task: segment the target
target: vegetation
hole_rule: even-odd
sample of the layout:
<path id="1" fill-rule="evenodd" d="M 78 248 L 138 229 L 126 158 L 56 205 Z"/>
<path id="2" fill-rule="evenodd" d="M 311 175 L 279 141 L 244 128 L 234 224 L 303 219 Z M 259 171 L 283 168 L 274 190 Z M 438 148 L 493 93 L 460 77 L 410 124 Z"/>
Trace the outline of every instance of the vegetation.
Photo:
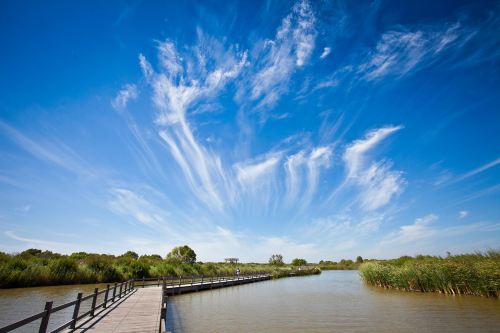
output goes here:
<path id="1" fill-rule="evenodd" d="M 294 266 L 303 266 L 307 265 L 307 261 L 304 259 L 302 259 L 296 258 L 292 260 L 291 264 Z"/>
<path id="2" fill-rule="evenodd" d="M 270 257 L 269 262 L 269 264 L 276 266 L 282 266 L 284 265 L 283 256 L 280 254 L 274 254 Z"/>
<path id="3" fill-rule="evenodd" d="M 357 258 L 356 262 L 351 261 L 353 260 L 348 259 L 343 259 L 338 262 L 332 261 L 325 261 L 321 260 L 319 263 L 319 266 L 321 270 L 355 270 L 359 268 L 360 263 Z M 359 255 L 358 258 L 362 258 Z"/>
<path id="4" fill-rule="evenodd" d="M 361 276 L 366 283 L 375 286 L 409 291 L 436 292 L 452 294 L 464 294 L 500 297 L 500 251 L 492 251 L 484 253 L 469 254 L 443 257 L 425 256 L 410 257 L 406 256 L 397 259 L 384 261 L 375 261 L 364 263 L 359 268 Z"/>
<path id="5" fill-rule="evenodd" d="M 185 245 L 183 246 L 176 247 L 169 253 L 168 253 L 166 258 L 169 262 L 173 263 L 177 263 L 192 264 L 196 262 L 196 255 L 194 251 L 189 246 Z"/>
<path id="6" fill-rule="evenodd" d="M 206 276 L 229 275 L 234 275 L 237 267 L 242 274 L 264 272 L 272 274 L 273 278 L 277 278 L 294 275 L 320 274 L 321 270 L 313 265 L 304 265 L 300 267 L 285 264 L 281 255 L 273 255 L 273 263 L 267 264 L 250 263 L 246 264 L 216 263 L 206 263 L 196 262 L 196 254 L 189 246 L 176 247 L 164 258 L 156 254 L 139 256 L 136 252 L 129 251 L 119 256 L 81 252 L 66 255 L 35 249 L 30 249 L 17 254 L 7 254 L 0 251 L 0 288 L 89 283 L 117 282 L 132 278 L 171 276 L 177 277 L 182 276 L 202 275 Z"/>

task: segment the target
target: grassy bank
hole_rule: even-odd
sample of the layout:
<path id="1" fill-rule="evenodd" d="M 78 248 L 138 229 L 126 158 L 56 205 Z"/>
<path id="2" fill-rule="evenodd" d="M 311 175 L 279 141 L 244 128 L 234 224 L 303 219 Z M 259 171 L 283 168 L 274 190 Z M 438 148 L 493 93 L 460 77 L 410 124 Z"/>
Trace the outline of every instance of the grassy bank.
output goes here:
<path id="1" fill-rule="evenodd" d="M 375 286 L 409 291 L 436 292 L 451 294 L 462 294 L 500 297 L 500 251 L 489 251 L 485 253 L 481 253 L 451 256 L 445 258 L 429 256 L 403 257 L 392 260 L 363 263 L 359 268 L 361 276 L 366 283 Z"/>
<path id="2" fill-rule="evenodd" d="M 50 252 L 31 249 L 18 254 L 8 254 L 0 252 L 0 288 L 4 288 L 74 284 L 113 282 L 121 281 L 132 278 L 167 276 L 183 276 L 202 275 L 206 276 L 229 275 L 234 275 L 236 268 L 240 268 L 241 274 L 247 274 L 259 272 L 264 272 L 272 274 L 273 278 L 302 275 L 319 274 L 320 270 L 313 266 L 298 267 L 290 265 L 276 265 L 253 263 L 240 263 L 236 264 L 222 263 L 182 263 L 169 261 L 158 255 L 139 256 L 131 251 L 119 256 L 103 254 L 92 254 L 80 252 L 68 256 Z"/>

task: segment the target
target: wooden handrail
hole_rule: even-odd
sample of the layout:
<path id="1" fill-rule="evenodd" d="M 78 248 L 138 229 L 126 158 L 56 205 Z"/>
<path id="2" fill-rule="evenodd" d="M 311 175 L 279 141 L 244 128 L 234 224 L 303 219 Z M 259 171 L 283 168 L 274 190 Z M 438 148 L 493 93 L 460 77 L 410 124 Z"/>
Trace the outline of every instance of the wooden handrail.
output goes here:
<path id="1" fill-rule="evenodd" d="M 76 300 L 53 307 L 53 302 L 46 302 L 44 310 L 41 312 L 1 328 L 0 333 L 6 333 L 31 323 L 36 320 L 42 319 L 39 328 L 39 333 L 44 333 L 48 332 L 48 325 L 51 314 L 52 314 L 69 307 L 74 306 L 73 313 L 71 320 L 49 332 L 54 333 L 59 332 L 68 327 L 75 328 L 78 321 L 88 316 L 94 317 L 97 309 L 101 308 L 105 309 L 110 302 L 113 303 L 136 288 L 135 279 L 130 279 L 119 284 L 115 283 L 111 288 L 109 284 L 102 290 L 95 288 L 93 293 L 85 296 L 79 292 Z M 166 320 L 167 299 L 166 292 L 168 288 L 175 288 L 184 285 L 191 285 L 218 284 L 222 282 L 234 281 L 269 276 L 270 274 L 257 273 L 228 276 L 218 275 L 211 275 L 209 280 L 205 275 L 185 277 L 172 277 L 140 278 L 141 283 L 139 286 L 145 287 L 150 286 L 159 286 L 162 280 L 162 319 Z M 84 313 L 79 313 L 81 303 L 88 300 L 92 300 L 92 304 L 90 309 Z M 97 305 L 97 296 L 104 294 L 104 301 Z M 148 284 L 147 282 L 153 282 Z"/>
<path id="2" fill-rule="evenodd" d="M 51 333 L 59 332 L 68 327 L 69 326 L 74 327 L 78 321 L 89 315 L 94 317 L 94 311 L 99 308 L 105 306 L 105 301 L 96 307 L 97 296 L 110 291 L 109 289 L 98 291 L 98 288 L 95 288 L 94 293 L 83 297 L 82 293 L 78 293 L 76 300 L 53 307 L 53 302 L 46 302 L 44 310 L 41 312 L 13 323 L 4 327 L 0 328 L 0 333 L 6 333 L 14 330 L 31 323 L 42 318 L 39 329 L 39 333 L 46 333 L 48 329 L 48 325 L 51 314 L 58 312 L 69 307 L 74 306 L 74 309 L 72 319 L 51 331 Z M 92 299 L 92 306 L 90 310 L 82 314 L 79 314 L 80 303 L 84 301 Z M 119 290 L 119 298 L 133 289 Z M 116 295 L 116 286 L 111 288 Z M 132 279 L 126 281 L 130 287 Z M 113 300 L 108 300 L 109 302 Z"/>

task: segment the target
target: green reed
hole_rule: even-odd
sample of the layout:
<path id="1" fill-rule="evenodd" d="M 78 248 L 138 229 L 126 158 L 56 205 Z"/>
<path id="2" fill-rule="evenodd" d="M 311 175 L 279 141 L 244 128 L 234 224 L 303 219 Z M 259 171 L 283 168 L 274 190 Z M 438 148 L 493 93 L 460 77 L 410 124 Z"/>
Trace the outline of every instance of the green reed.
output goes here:
<path id="1" fill-rule="evenodd" d="M 403 257 L 392 260 L 367 262 L 362 264 L 359 269 L 362 279 L 368 284 L 375 286 L 409 291 L 436 292 L 451 294 L 461 294 L 500 297 L 500 251 L 492 250 L 484 253 L 479 253 L 450 256 L 445 258 L 429 256 Z"/>

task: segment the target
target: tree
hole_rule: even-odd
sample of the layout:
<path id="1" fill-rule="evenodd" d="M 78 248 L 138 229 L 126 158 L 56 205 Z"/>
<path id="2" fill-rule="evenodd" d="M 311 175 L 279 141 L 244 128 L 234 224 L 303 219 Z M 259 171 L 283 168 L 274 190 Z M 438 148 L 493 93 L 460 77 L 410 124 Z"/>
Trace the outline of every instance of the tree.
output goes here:
<path id="1" fill-rule="evenodd" d="M 302 259 L 296 258 L 292 260 L 292 265 L 295 266 L 303 266 L 307 265 L 307 261 L 304 259 Z"/>
<path id="2" fill-rule="evenodd" d="M 127 251 L 127 252 L 121 255 L 121 257 L 126 257 L 137 260 L 139 257 L 139 256 L 136 252 L 132 251 Z"/>
<path id="3" fill-rule="evenodd" d="M 363 263 L 363 258 L 361 256 L 357 256 L 356 261 L 356 263 Z"/>
<path id="4" fill-rule="evenodd" d="M 22 254 L 19 254 L 23 257 L 36 256 L 42 253 L 43 252 L 39 249 L 30 248 L 20 253 Z"/>
<path id="5" fill-rule="evenodd" d="M 183 246 L 179 246 L 174 248 L 171 252 L 167 254 L 166 259 L 171 262 L 175 263 L 179 263 L 194 264 L 196 261 L 196 253 L 189 246 L 185 245 Z"/>
<path id="6" fill-rule="evenodd" d="M 269 259 L 269 264 L 276 265 L 276 266 L 280 266 L 284 265 L 283 256 L 280 254 L 273 254 Z"/>

